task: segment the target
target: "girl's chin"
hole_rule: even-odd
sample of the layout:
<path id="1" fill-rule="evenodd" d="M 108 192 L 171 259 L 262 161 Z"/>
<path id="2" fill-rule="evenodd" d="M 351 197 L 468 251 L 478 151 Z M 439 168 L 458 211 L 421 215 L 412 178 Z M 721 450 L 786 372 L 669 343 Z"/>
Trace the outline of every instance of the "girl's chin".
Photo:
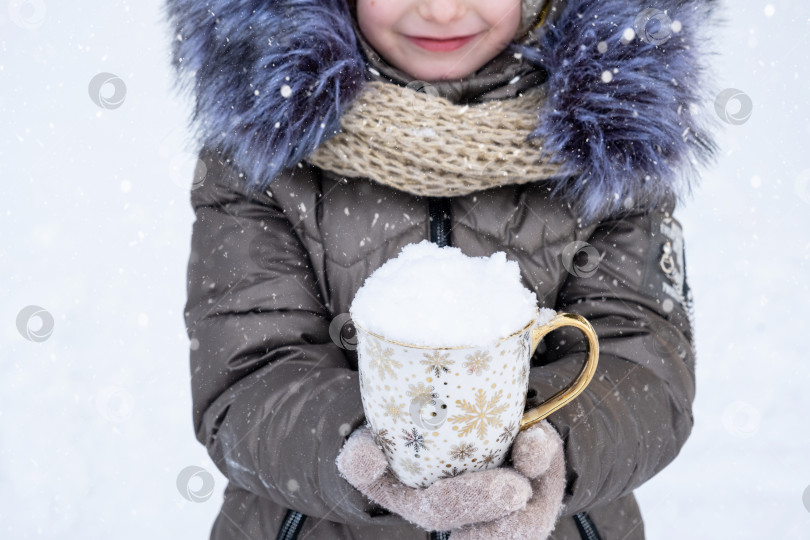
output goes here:
<path id="1" fill-rule="evenodd" d="M 427 70 L 421 69 L 417 70 L 403 69 L 408 74 L 415 79 L 427 82 L 435 82 L 449 80 L 460 79 L 470 74 L 472 72 L 459 72 L 445 69 L 445 70 L 438 69 L 436 70 Z"/>
<path id="2" fill-rule="evenodd" d="M 402 65 L 396 66 L 400 69 L 416 79 L 424 81 L 434 81 L 459 79 L 468 76 L 476 70 L 470 67 L 467 62 L 458 58 L 439 60 L 428 57 L 421 57 L 414 55 L 409 55 L 407 65 Z"/>

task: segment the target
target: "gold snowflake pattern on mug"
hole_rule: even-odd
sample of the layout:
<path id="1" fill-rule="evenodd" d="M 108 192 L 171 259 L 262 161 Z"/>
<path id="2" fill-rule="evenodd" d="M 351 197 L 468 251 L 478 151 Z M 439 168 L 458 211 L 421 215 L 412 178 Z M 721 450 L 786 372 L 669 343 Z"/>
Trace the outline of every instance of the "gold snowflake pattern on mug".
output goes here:
<path id="1" fill-rule="evenodd" d="M 394 349 L 389 347 L 383 349 L 378 340 L 372 338 L 365 352 L 370 358 L 370 366 L 378 371 L 380 379 L 384 380 L 387 373 L 394 380 L 399 379 L 395 368 L 401 368 L 402 364 L 391 356 L 394 354 Z"/>
<path id="2" fill-rule="evenodd" d="M 499 442 L 506 442 L 512 440 L 513 436 L 517 426 L 515 422 L 510 422 L 508 425 L 504 426 L 502 431 L 499 435 L 496 440 Z"/>
<path id="3" fill-rule="evenodd" d="M 467 442 L 463 442 L 452 446 L 449 454 L 451 459 L 459 461 L 462 461 L 469 458 L 473 456 L 478 449 L 473 443 Z"/>
<path id="4" fill-rule="evenodd" d="M 497 460 L 498 454 L 500 452 L 490 449 L 482 458 L 479 462 L 475 464 L 475 467 L 482 469 L 488 468 L 491 464 Z"/>
<path id="5" fill-rule="evenodd" d="M 489 369 L 489 365 L 491 358 L 488 352 L 479 350 L 469 355 L 467 355 L 463 365 L 467 370 L 468 374 L 480 375 L 485 371 Z"/>
<path id="6" fill-rule="evenodd" d="M 520 361 L 528 353 L 530 349 L 531 337 L 530 332 L 525 332 L 516 342 L 516 347 L 511 353 L 515 355 L 516 361 Z"/>
<path id="7" fill-rule="evenodd" d="M 458 429 L 458 437 L 464 437 L 475 431 L 479 439 L 484 439 L 490 426 L 497 427 L 502 424 L 500 416 L 508 407 L 508 403 L 499 403 L 502 397 L 502 391 L 498 390 L 488 399 L 484 389 L 479 389 L 476 393 L 474 403 L 466 400 L 455 400 L 463 414 L 453 415 L 448 419 L 453 423 L 463 425 L 453 427 L 454 430 Z"/>
<path id="8" fill-rule="evenodd" d="M 443 470 L 441 473 L 441 478 L 451 478 L 457 476 L 463 472 L 465 472 L 465 469 L 460 469 L 453 465 L 451 469 L 449 464 L 447 464 L 448 469 Z"/>
<path id="9" fill-rule="evenodd" d="M 435 391 L 435 387 L 422 382 L 415 384 L 410 384 L 406 394 L 413 399 L 411 401 L 417 401 L 421 404 L 429 403 L 432 400 L 440 396 Z"/>
<path id="10" fill-rule="evenodd" d="M 407 416 L 404 406 L 396 402 L 396 398 L 384 398 L 383 408 L 384 416 L 391 417 L 395 424 L 400 421 L 407 423 Z"/>
<path id="11" fill-rule="evenodd" d="M 377 445 L 381 449 L 388 459 L 390 459 L 393 451 L 396 447 L 396 442 L 390 436 L 388 429 L 383 428 L 376 432 L 372 431 L 373 437 Z"/>
<path id="12" fill-rule="evenodd" d="M 411 347 L 365 334 L 358 343 L 361 396 L 375 442 L 385 455 L 392 472 L 406 485 L 423 488 L 439 478 L 450 478 L 471 470 L 485 470 L 500 466 L 508 455 L 510 445 L 519 432 L 521 417 L 527 406 L 528 383 L 532 372 L 531 357 L 534 330 L 527 329 L 511 334 L 509 338 L 485 347 L 428 349 Z"/>
<path id="13" fill-rule="evenodd" d="M 432 373 L 439 379 L 442 375 L 450 372 L 450 367 L 454 364 L 455 360 L 449 360 L 450 353 L 446 353 L 442 354 L 440 350 L 436 350 L 431 353 L 423 353 L 424 359 L 420 361 L 421 364 L 426 366 L 425 373 Z"/>
<path id="14" fill-rule="evenodd" d="M 407 458 L 402 461 L 403 468 L 408 472 L 412 474 L 420 474 L 422 471 L 422 464 L 419 462 L 409 458 Z"/>

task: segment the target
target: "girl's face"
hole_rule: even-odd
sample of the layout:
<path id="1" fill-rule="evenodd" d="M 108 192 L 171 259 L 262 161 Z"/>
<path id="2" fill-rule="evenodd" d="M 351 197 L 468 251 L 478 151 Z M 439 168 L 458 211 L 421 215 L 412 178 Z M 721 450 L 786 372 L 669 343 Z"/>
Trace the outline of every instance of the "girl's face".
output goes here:
<path id="1" fill-rule="evenodd" d="M 386 61 L 417 79 L 427 81 L 461 78 L 477 70 L 503 50 L 515 36 L 521 21 L 521 0 L 357 0 L 357 20 L 364 37 Z"/>

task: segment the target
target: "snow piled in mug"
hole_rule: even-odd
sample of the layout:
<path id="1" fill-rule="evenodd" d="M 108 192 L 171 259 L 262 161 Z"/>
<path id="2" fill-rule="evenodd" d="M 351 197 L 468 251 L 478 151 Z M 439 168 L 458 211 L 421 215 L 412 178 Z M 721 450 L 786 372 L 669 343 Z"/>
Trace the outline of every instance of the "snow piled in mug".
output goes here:
<path id="1" fill-rule="evenodd" d="M 357 292 L 350 308 L 350 315 L 357 326 L 392 340 L 414 345 L 439 347 L 486 346 L 523 328 L 538 314 L 537 298 L 534 292 L 522 286 L 518 262 L 507 260 L 505 252 L 499 251 L 488 257 L 467 257 L 456 247 L 441 247 L 427 240 L 404 246 L 397 257 L 389 260 L 372 273 Z M 554 310 L 543 309 L 540 314 L 544 321 L 554 315 Z"/>

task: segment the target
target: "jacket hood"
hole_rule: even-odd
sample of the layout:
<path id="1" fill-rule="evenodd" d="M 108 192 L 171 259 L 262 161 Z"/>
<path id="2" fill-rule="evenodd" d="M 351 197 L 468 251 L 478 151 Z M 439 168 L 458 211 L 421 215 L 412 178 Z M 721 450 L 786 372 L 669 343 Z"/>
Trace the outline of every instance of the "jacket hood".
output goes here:
<path id="1" fill-rule="evenodd" d="M 685 196 L 697 180 L 700 166 L 709 164 L 716 152 L 712 129 L 716 123 L 707 110 L 712 93 L 708 62 L 710 34 L 716 30 L 718 0 L 658 0 L 652 9 L 642 0 L 553 0 L 557 12 L 545 24 L 506 49 L 489 63 L 502 63 L 509 57 L 519 61 L 510 68 L 535 76 L 543 70 L 548 100 L 538 112 L 534 136 L 544 139 L 543 152 L 561 165 L 562 176 L 548 181 L 551 194 L 571 205 L 588 220 L 602 213 L 618 211 L 634 200 L 657 206 L 670 194 Z M 282 169 L 294 167 L 340 129 L 340 119 L 367 81 L 381 75 L 370 67 L 363 40 L 359 38 L 346 0 L 166 0 L 165 11 L 173 31 L 172 62 L 177 74 L 176 87 L 195 97 L 190 127 L 199 142 L 226 150 L 245 173 L 248 190 L 265 190 Z M 509 80 L 492 80 L 483 85 L 467 84 L 455 99 L 494 99 Z M 489 64 L 464 79 L 475 82 L 494 71 Z M 449 91 L 465 83 L 461 80 L 436 83 Z M 404 77 L 391 77 L 392 82 L 405 83 Z"/>

